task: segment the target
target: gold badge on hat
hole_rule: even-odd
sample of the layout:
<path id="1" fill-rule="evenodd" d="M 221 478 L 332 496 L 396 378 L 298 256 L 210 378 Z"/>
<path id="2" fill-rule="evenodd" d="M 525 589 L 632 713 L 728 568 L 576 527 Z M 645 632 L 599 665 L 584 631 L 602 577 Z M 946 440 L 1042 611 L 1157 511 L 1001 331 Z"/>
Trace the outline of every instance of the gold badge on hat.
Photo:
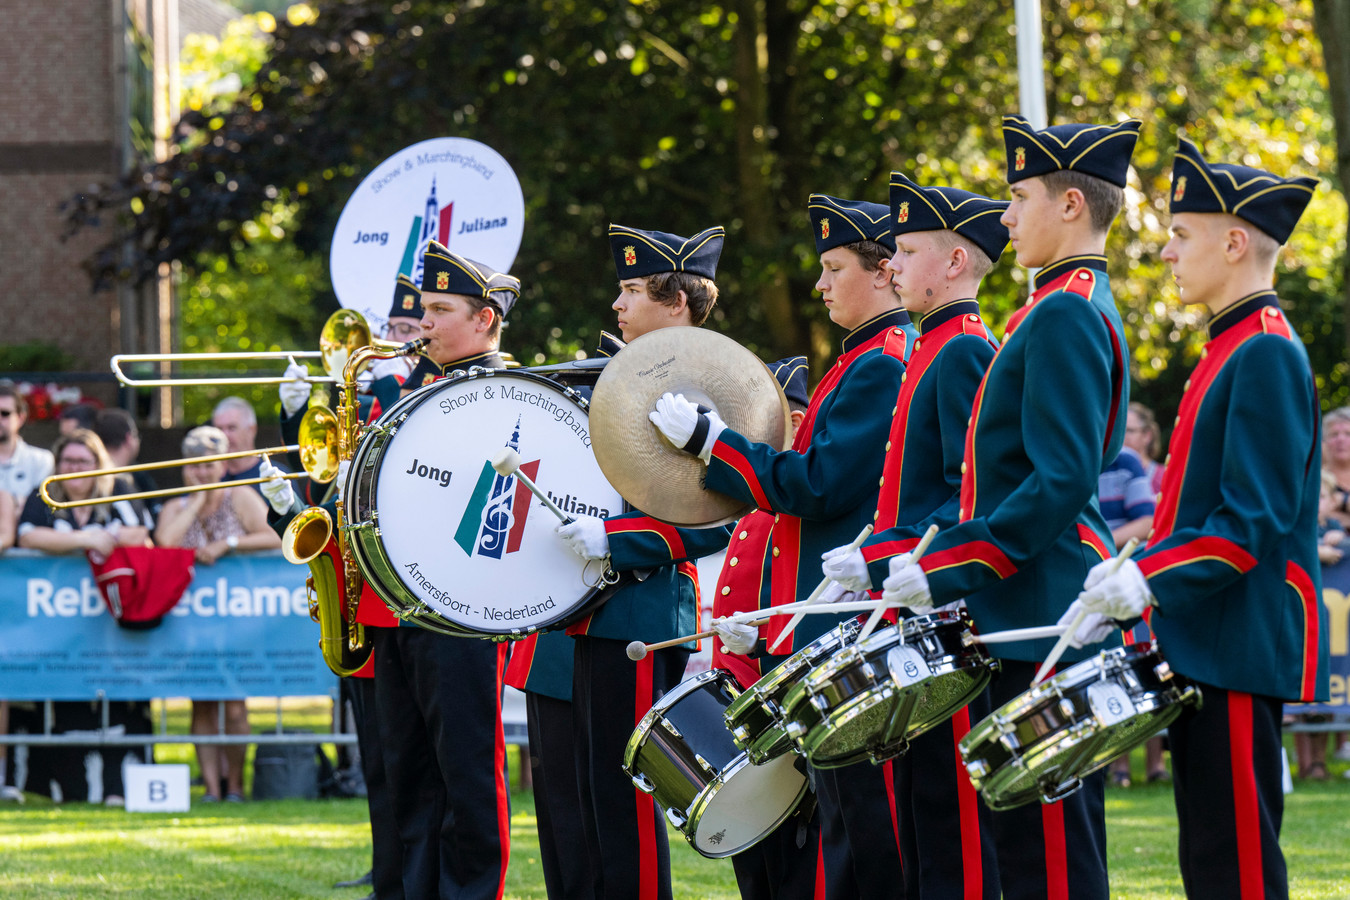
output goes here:
<path id="1" fill-rule="evenodd" d="M 1181 201 L 1184 197 L 1186 186 L 1187 176 L 1182 176 L 1178 178 L 1174 192 L 1173 201 Z"/>
<path id="2" fill-rule="evenodd" d="M 433 382 L 437 379 L 437 376 L 431 373 L 424 374 L 422 385 L 424 386 Z"/>
<path id="3" fill-rule="evenodd" d="M 1024 147 L 1017 147 L 1015 150 L 1015 160 L 1014 167 L 1016 171 L 1021 171 L 1025 169 L 1026 163 L 1026 151 Z"/>
<path id="4" fill-rule="evenodd" d="M 438 290 L 446 290 L 449 286 L 449 273 L 443 271 L 437 273 L 436 285 Z"/>
<path id="5" fill-rule="evenodd" d="M 907 222 L 909 215 L 909 202 L 906 201 L 901 203 L 897 211 L 897 221 L 902 224 Z"/>
<path id="6" fill-rule="evenodd" d="M 630 245 L 623 248 L 624 258 L 625 264 L 629 266 L 635 265 L 637 261 L 637 256 L 635 247 Z"/>
<path id="7" fill-rule="evenodd" d="M 829 218 L 822 218 L 821 223 L 821 239 L 824 240 L 829 238 L 830 227 L 829 226 Z"/>
<path id="8" fill-rule="evenodd" d="M 405 310 L 409 310 L 413 309 L 413 298 L 409 295 L 405 295 L 402 301 L 402 308 Z"/>

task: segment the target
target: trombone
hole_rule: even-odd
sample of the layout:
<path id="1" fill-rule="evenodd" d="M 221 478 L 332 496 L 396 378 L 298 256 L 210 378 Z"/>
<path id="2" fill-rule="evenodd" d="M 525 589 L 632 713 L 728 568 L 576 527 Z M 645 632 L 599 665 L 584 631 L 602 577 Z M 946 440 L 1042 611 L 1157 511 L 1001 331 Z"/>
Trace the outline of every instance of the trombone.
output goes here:
<path id="1" fill-rule="evenodd" d="M 304 471 L 284 474 L 279 477 L 288 480 L 308 477 L 319 483 L 329 483 L 336 477 L 338 469 L 338 421 L 336 415 L 326 407 L 314 407 L 307 411 L 301 421 L 297 444 L 256 450 L 242 451 L 54 475 L 43 481 L 39 487 L 40 496 L 51 508 L 60 509 L 97 505 L 124 500 L 151 499 L 230 487 L 259 484 L 272 480 L 264 477 L 219 482 L 75 500 L 56 500 L 49 494 L 49 485 L 57 482 L 214 462 L 276 453 L 299 452 Z"/>
<path id="2" fill-rule="evenodd" d="M 385 350 L 402 345 L 398 343 L 372 339 L 371 326 L 358 310 L 342 308 L 331 314 L 321 332 L 318 351 L 280 351 L 144 354 L 121 354 L 110 357 L 111 370 L 121 384 L 136 387 L 157 387 L 212 386 L 226 384 L 251 385 L 279 384 L 302 380 L 311 383 L 340 383 L 347 360 L 360 347 L 371 345 Z M 256 361 L 289 360 L 318 357 L 326 374 L 299 379 L 283 375 L 231 377 L 227 375 L 204 377 L 134 377 L 123 370 L 124 365 L 145 363 Z"/>

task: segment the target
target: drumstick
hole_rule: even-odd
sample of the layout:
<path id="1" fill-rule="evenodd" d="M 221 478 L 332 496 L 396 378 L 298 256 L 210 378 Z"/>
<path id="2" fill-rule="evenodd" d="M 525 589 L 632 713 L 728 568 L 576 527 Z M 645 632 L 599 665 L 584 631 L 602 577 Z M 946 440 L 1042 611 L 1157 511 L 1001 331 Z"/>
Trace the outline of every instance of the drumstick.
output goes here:
<path id="1" fill-rule="evenodd" d="M 505 478 L 514 474 L 528 490 L 536 496 L 544 506 L 557 516 L 562 524 L 567 524 L 575 520 L 563 512 L 552 500 L 547 497 L 529 477 L 519 470 L 521 458 L 515 450 L 509 447 L 504 447 L 491 458 L 490 462 L 494 470 Z"/>
<path id="2" fill-rule="evenodd" d="M 1032 688 L 1041 682 L 1058 661 L 1067 648 L 1072 637 L 1089 613 L 1087 609 L 1081 609 L 1079 613 L 1062 634 L 1047 658 L 1038 670 L 1031 684 Z M 1138 538 L 1131 538 L 1110 565 L 1107 571 L 1108 576 L 1117 571 L 1124 562 L 1130 558 L 1138 544 Z"/>
<path id="3" fill-rule="evenodd" d="M 626 654 L 632 661 L 640 661 L 651 651 L 676 646 L 691 641 L 716 636 L 716 630 L 705 630 L 696 633 L 651 644 L 647 644 L 641 641 L 632 641 L 627 645 Z M 752 620 L 742 623 L 757 626 L 769 621 L 767 617 L 757 620 Z"/>
<path id="4" fill-rule="evenodd" d="M 769 648 L 770 652 L 774 651 L 792 632 L 799 623 L 804 613 L 797 613 L 789 621 L 784 630 Z M 872 526 L 868 523 L 849 546 L 849 552 L 859 549 L 872 532 Z M 817 587 L 808 597 L 805 602 L 809 603 L 817 599 L 833 580 L 827 576 L 820 583 Z"/>
<path id="5" fill-rule="evenodd" d="M 967 633 L 962 640 L 963 645 L 1004 643 L 1009 642 L 1050 638 L 1057 638 L 1064 633 L 1059 625 L 1017 629 L 1012 629 L 984 634 Z"/>
<path id="6" fill-rule="evenodd" d="M 882 600 L 878 600 L 874 610 L 854 641 L 860 643 L 870 635 L 889 606 Z M 938 533 L 938 526 L 932 523 L 911 553 L 910 565 L 916 564 Z"/>

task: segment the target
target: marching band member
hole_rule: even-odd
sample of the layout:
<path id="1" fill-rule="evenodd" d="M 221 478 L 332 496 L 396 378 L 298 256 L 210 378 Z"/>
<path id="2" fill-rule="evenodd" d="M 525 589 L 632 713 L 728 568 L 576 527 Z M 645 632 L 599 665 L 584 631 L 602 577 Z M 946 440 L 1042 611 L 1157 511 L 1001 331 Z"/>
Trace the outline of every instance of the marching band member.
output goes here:
<path id="1" fill-rule="evenodd" d="M 761 678 L 760 657 L 753 654 L 759 634 L 753 626 L 721 622 L 722 617 L 763 608 L 769 604 L 770 563 L 769 544 L 774 517 L 769 512 L 756 509 L 739 520 L 734 527 L 713 600 L 713 627 L 721 637 L 712 648 L 712 667 L 730 672 L 745 689 Z M 814 795 L 809 795 L 776 830 L 731 858 L 742 900 L 814 900 L 825 895 L 819 864 L 820 830 Z M 804 418 L 808 403 L 806 356 L 783 359 L 769 365 L 788 398 L 794 435 Z"/>
<path id="2" fill-rule="evenodd" d="M 636 788 L 621 766 L 631 733 L 652 705 L 681 681 L 690 650 L 684 646 L 655 650 L 635 664 L 625 652 L 629 641 L 657 642 L 693 632 L 697 625 L 698 589 L 694 560 L 726 547 L 729 528 L 675 528 L 636 511 L 605 518 L 582 516 L 556 530 L 574 551 L 587 560 L 609 558 L 613 571 L 634 574 L 613 588 L 611 597 L 587 617 L 566 630 L 575 637 L 572 698 L 574 715 L 576 775 L 595 898 L 670 898 L 670 867 L 665 818 L 651 796 Z M 662 327 L 703 325 L 716 301 L 715 270 L 725 233 L 718 225 L 688 238 L 612 224 L 608 230 L 621 292 L 613 305 L 625 342 Z"/>
<path id="3" fill-rule="evenodd" d="M 889 262 L 890 280 L 903 306 L 917 322 L 919 333 L 908 362 L 887 442 L 875 532 L 859 551 L 842 547 L 826 555 L 822 570 L 849 590 L 869 590 L 882 584 L 891 558 L 899 553 L 897 523 L 925 531 L 931 523 L 950 528 L 957 520 L 967 424 L 977 391 L 997 347 L 981 318 L 977 292 L 982 278 L 998 260 L 1008 242 L 1008 230 L 999 219 L 1009 204 L 950 187 L 922 187 L 896 171 L 890 181 L 891 226 L 897 250 Z M 905 870 L 910 895 L 928 898 L 998 898 L 999 880 L 988 816 L 961 762 L 957 746 L 974 722 L 989 714 L 988 697 L 979 697 L 946 723 L 914 739 L 895 765 L 901 828 L 910 831 L 918 859 Z"/>
<path id="4" fill-rule="evenodd" d="M 1091 565 L 1111 555 L 1110 532 L 1094 501 L 1100 471 L 1120 452 L 1128 398 L 1128 348 L 1107 278 L 1104 251 L 1109 229 L 1122 204 L 1127 168 L 1141 122 L 1129 120 L 1108 126 L 1061 124 L 1038 132 L 1019 116 L 1006 116 L 1003 123 L 1012 201 L 1003 215 L 1019 264 L 1037 269 L 1032 297 L 1012 318 L 976 395 L 965 444 L 957 525 L 940 533 L 917 566 L 906 552 L 891 558 L 883 596 L 918 613 L 964 598 L 982 632 L 1043 625 L 1057 621 Z M 1085 779 L 1083 788 L 1065 800 L 991 813 L 1004 898 L 1107 897 L 1103 774 Z M 995 709 L 1025 691 L 1053 641 L 996 644 L 1002 667 L 989 686 L 991 707 Z M 921 532 L 907 527 L 902 534 L 911 547 Z"/>
<path id="5" fill-rule="evenodd" d="M 530 767 L 542 867 L 547 896 L 583 900 L 593 897 L 593 880 L 580 807 L 575 755 L 574 709 L 572 705 L 574 640 L 563 631 L 544 631 L 513 643 L 505 677 L 507 684 L 525 693 Z M 596 358 L 609 359 L 625 345 L 610 333 L 602 331 Z M 589 397 L 591 385 L 578 385 L 577 390 Z"/>
<path id="6" fill-rule="evenodd" d="M 509 854 L 508 803 L 500 699 L 506 645 L 483 640 L 460 639 L 398 621 L 391 614 L 372 628 L 375 710 L 392 816 L 402 853 L 401 894 L 391 889 L 390 896 L 501 898 Z M 502 322 L 520 295 L 519 280 L 459 255 L 432 240 L 424 253 L 421 336 L 428 341 L 417 367 L 404 384 L 405 393 L 457 369 L 506 367 L 497 350 Z M 370 621 L 380 600 L 364 588 L 357 621 Z M 376 895 L 381 897 L 380 852 L 376 852 Z M 285 499 L 285 491 L 271 501 L 275 510 Z M 373 831 L 380 829 L 372 808 Z"/>
<path id="7" fill-rule="evenodd" d="M 1171 238 L 1163 250 L 1185 302 L 1209 308 L 1208 340 L 1185 390 L 1172 438 L 1152 535 L 1146 548 L 1110 575 L 1101 564 L 1090 570 L 1070 616 L 1085 608 L 1092 615 L 1080 635 L 1109 618 L 1127 620 L 1144 614 L 1171 669 L 1199 683 L 1204 703 L 1183 713 L 1169 728 L 1180 839 L 1178 860 L 1188 897 L 1286 898 L 1288 893 L 1286 865 L 1278 843 L 1282 812 L 1281 714 L 1283 702 L 1325 700 L 1328 695 L 1328 617 L 1321 599 L 1317 522 L 1320 482 L 1319 402 L 1306 350 L 1283 313 L 1273 286 L 1277 255 L 1312 196 L 1317 180 L 1299 177 L 1283 179 L 1256 168 L 1205 162 L 1197 146 L 1183 137 L 1173 165 Z"/>
<path id="8" fill-rule="evenodd" d="M 790 450 L 752 443 L 725 426 L 715 412 L 703 413 L 681 395 L 665 395 L 650 418 L 672 444 L 699 456 L 707 464 L 706 487 L 743 500 L 775 515 L 770 553 L 771 603 L 776 606 L 810 594 L 817 580 L 814 566 L 801 564 L 849 540 L 873 520 L 890 415 L 877 401 L 899 394 L 910 319 L 895 296 L 883 263 L 894 251 L 887 206 L 812 194 L 807 206 L 823 271 L 817 285 L 833 321 L 847 329 L 842 354 L 817 387 Z M 903 869 L 899 833 L 886 825 L 894 822 L 892 766 L 888 763 L 811 770 L 820 808 L 826 892 L 833 897 L 893 897 Z M 799 649 L 846 618 L 817 615 L 793 632 L 791 650 Z M 770 642 L 783 628 L 777 618 L 764 628 Z"/>

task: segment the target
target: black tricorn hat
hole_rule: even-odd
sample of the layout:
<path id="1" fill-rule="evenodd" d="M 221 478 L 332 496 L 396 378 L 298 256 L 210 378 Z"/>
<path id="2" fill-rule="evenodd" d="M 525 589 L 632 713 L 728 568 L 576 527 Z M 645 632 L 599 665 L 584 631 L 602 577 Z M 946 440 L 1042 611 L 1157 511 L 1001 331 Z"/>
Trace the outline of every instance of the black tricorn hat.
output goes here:
<path id="1" fill-rule="evenodd" d="M 1129 119 L 1110 125 L 1068 124 L 1051 126 L 1043 130 L 1037 130 L 1021 115 L 1006 115 L 1003 119 L 1003 133 L 1008 162 L 1007 179 L 1010 184 L 1026 179 L 1062 170 L 1074 171 L 1099 178 L 1119 187 L 1125 187 L 1130 159 L 1142 124 L 1139 119 Z"/>
<path id="2" fill-rule="evenodd" d="M 1005 201 L 996 201 L 981 195 L 950 187 L 922 187 L 899 172 L 892 172 L 890 180 L 890 205 L 893 233 L 897 236 L 914 232 L 942 230 L 952 231 L 975 243 L 986 256 L 996 262 L 1010 240 L 1008 230 L 999 219 L 1010 204 Z"/>
<path id="3" fill-rule="evenodd" d="M 808 198 L 808 214 L 811 220 L 817 253 L 824 253 L 833 248 L 862 241 L 872 241 L 885 247 L 893 253 L 896 246 L 891 232 L 890 213 L 887 205 L 865 201 L 852 201 L 814 192 Z"/>
<path id="4" fill-rule="evenodd" d="M 474 261 L 448 250 L 445 246 L 435 241 L 430 241 L 424 253 L 423 293 L 450 293 L 479 298 L 493 303 L 500 308 L 503 318 L 507 315 L 519 297 L 521 284 L 514 276 L 496 271 L 485 264 Z"/>
<path id="5" fill-rule="evenodd" d="M 721 226 L 713 226 L 687 238 L 667 233 L 641 230 L 612 223 L 609 228 L 609 237 L 617 274 L 620 280 L 668 272 L 685 272 L 715 280 L 716 269 L 725 236 L 725 229 Z"/>
<path id="6" fill-rule="evenodd" d="M 1281 178 L 1263 170 L 1240 165 L 1205 162 L 1196 144 L 1182 137 L 1173 164 L 1170 209 L 1171 213 L 1226 213 L 1242 218 L 1280 243 L 1285 243 L 1311 199 L 1319 180 L 1309 177 Z"/>

